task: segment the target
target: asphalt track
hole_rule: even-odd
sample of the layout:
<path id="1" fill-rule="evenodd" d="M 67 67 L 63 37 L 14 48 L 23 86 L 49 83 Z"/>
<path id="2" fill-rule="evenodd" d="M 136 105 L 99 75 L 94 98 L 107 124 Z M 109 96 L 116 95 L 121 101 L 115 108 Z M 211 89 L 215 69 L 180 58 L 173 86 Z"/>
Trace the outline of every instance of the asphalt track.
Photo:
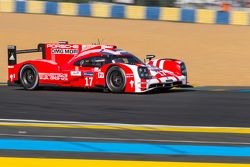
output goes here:
<path id="1" fill-rule="evenodd" d="M 47 166 L 65 166 L 69 165 L 79 166 L 83 164 L 91 166 L 191 166 L 248 166 L 250 162 L 250 125 L 249 121 L 250 115 L 250 92 L 248 87 L 201 87 L 181 89 L 175 89 L 168 92 L 153 92 L 149 94 L 121 94 L 103 93 L 97 90 L 93 91 L 59 88 L 46 88 L 36 91 L 26 91 L 21 88 L 0 86 L 0 160 L 3 165 L 10 166 L 36 166 L 40 164 Z"/>
<path id="2" fill-rule="evenodd" d="M 118 160 L 135 161 L 176 162 L 180 163 L 187 162 L 205 162 L 237 164 L 250 164 L 250 134 L 237 134 L 215 133 L 189 133 L 152 131 L 148 132 L 144 131 L 113 130 L 93 129 L 81 129 L 76 127 L 72 129 L 64 128 L 59 128 L 8 126 L 0 126 L 0 157 L 41 158 L 78 159 L 101 160 L 109 160 L 114 161 Z"/>
<path id="3" fill-rule="evenodd" d="M 52 88 L 35 91 L 26 91 L 21 88 L 0 86 L 0 119 L 25 119 L 38 120 L 61 121 L 96 122 L 121 123 L 140 124 L 176 125 L 187 126 L 208 126 L 231 127 L 250 127 L 250 97 L 249 88 L 226 87 L 206 87 L 186 89 L 178 89 L 167 92 L 155 92 L 151 94 L 118 94 L 104 93 L 96 91 L 85 91 L 77 89 L 54 89 Z"/>

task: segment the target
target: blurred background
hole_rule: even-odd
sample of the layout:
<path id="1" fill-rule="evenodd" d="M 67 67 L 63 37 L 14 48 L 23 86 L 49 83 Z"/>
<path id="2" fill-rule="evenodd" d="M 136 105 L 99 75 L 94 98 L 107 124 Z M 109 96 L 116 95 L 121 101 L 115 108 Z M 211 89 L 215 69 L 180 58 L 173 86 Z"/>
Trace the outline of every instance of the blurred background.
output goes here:
<path id="1" fill-rule="evenodd" d="M 48 1 L 61 2 L 68 2 L 81 3 L 98 2 L 115 3 L 128 4 L 144 6 L 151 6 L 170 7 L 190 7 L 208 9 L 219 9 L 224 7 L 227 6 L 233 10 L 250 10 L 250 0 L 50 0 Z"/>

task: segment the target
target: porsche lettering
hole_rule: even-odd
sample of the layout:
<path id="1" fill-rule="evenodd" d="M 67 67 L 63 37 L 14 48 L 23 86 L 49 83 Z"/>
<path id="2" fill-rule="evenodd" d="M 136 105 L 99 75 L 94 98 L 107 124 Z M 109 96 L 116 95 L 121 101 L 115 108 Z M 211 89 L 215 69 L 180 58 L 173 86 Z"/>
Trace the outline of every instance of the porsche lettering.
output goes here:
<path id="1" fill-rule="evenodd" d="M 63 44 L 47 44 L 48 49 L 49 48 L 53 48 L 68 49 L 78 49 L 79 47 L 79 45 L 75 45 Z"/>

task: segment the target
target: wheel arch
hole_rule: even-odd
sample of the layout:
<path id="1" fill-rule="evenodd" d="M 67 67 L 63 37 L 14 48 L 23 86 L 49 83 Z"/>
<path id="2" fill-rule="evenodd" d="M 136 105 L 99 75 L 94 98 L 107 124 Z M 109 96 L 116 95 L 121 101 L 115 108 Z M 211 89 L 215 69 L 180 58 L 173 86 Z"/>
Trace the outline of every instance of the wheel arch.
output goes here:
<path id="1" fill-rule="evenodd" d="M 108 70 L 114 66 L 120 67 L 124 72 L 126 81 L 125 85 L 124 92 L 127 92 L 134 93 L 136 89 L 136 85 L 134 84 L 132 88 L 129 83 L 131 82 L 131 79 L 135 84 L 136 80 L 136 76 L 135 76 L 133 68 L 130 67 L 133 65 L 122 64 L 118 63 L 120 64 L 111 64 L 105 68 L 105 84 L 104 88 L 105 87 L 107 86 L 106 79 Z M 137 73 L 137 70 L 136 71 Z"/>
<path id="2" fill-rule="evenodd" d="M 30 60 L 28 61 L 23 62 L 19 64 L 18 64 L 16 69 L 17 69 L 18 80 L 16 81 L 19 83 L 21 83 L 20 78 L 21 80 L 20 75 L 21 69 L 26 65 L 32 65 L 35 69 L 38 75 L 39 78 L 39 73 L 44 73 L 59 72 L 60 70 L 60 68 L 57 63 L 49 61 L 50 60 Z"/>
<path id="3" fill-rule="evenodd" d="M 18 73 L 19 77 L 18 76 L 19 80 L 18 80 L 21 85 L 23 85 L 24 89 L 29 90 L 34 90 L 38 88 L 39 86 L 39 74 L 36 68 L 33 64 L 27 63 L 28 64 L 23 64 L 20 69 Z M 36 78 L 33 86 L 29 88 L 25 86 L 27 86 L 27 84 L 24 80 L 21 79 L 23 78 L 22 75 L 22 70 L 24 70 L 23 72 L 26 72 L 24 71 L 30 68 L 33 72 L 34 70 L 34 74 L 36 74 Z"/>

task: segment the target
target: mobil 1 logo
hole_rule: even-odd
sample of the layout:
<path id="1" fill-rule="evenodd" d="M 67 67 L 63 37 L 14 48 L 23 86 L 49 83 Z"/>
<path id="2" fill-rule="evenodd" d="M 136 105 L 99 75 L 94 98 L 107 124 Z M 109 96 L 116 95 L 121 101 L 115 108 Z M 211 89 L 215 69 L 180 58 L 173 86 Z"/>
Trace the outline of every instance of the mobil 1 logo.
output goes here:
<path id="1" fill-rule="evenodd" d="M 78 49 L 52 49 L 51 52 L 51 54 L 78 54 Z"/>

